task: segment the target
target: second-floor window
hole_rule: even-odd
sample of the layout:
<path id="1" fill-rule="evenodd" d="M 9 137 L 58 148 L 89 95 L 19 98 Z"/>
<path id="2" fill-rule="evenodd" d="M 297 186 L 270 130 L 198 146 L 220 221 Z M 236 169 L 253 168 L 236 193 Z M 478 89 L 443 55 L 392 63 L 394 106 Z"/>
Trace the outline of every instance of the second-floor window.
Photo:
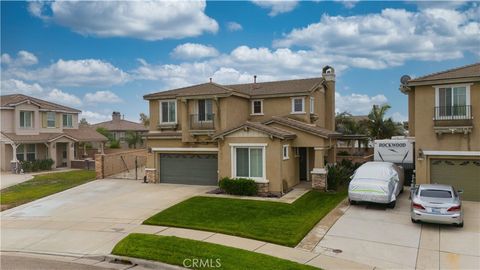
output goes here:
<path id="1" fill-rule="evenodd" d="M 73 115 L 71 114 L 63 114 L 63 127 L 67 127 L 69 128 L 73 127 Z"/>
<path id="2" fill-rule="evenodd" d="M 176 123 L 176 100 L 168 100 L 164 101 L 160 101 L 160 123 L 163 124 L 172 124 Z"/>
<path id="3" fill-rule="evenodd" d="M 310 97 L 310 113 L 313 114 L 315 112 L 314 107 L 315 101 L 314 97 Z"/>
<path id="4" fill-rule="evenodd" d="M 47 127 L 50 128 L 54 128 L 56 125 L 56 113 L 54 112 L 47 112 Z"/>
<path id="5" fill-rule="evenodd" d="M 292 113 L 305 113 L 305 99 L 302 97 L 298 97 L 300 98 L 292 98 Z"/>
<path id="6" fill-rule="evenodd" d="M 469 117 L 471 113 L 470 110 L 469 90 L 470 90 L 468 86 L 454 86 L 450 87 L 440 87 L 436 88 L 436 99 L 435 118 L 458 118 Z"/>
<path id="7" fill-rule="evenodd" d="M 252 103 L 252 114 L 255 115 L 262 115 L 263 113 L 263 100 L 253 100 Z"/>
<path id="8" fill-rule="evenodd" d="M 32 128 L 33 126 L 33 111 L 20 111 L 20 127 L 23 128 Z"/>
<path id="9" fill-rule="evenodd" d="M 198 101 L 198 121 L 212 121 L 213 119 L 213 104 L 211 99 L 201 99 L 199 100 Z"/>

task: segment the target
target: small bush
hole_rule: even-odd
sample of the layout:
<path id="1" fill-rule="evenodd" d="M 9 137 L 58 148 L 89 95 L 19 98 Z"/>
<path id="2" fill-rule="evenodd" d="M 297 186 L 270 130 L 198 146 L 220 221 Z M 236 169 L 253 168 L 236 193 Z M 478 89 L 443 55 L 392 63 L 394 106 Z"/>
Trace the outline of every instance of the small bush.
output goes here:
<path id="1" fill-rule="evenodd" d="M 358 167 L 362 164 L 360 163 L 354 163 L 349 160 L 344 160 L 334 165 L 327 165 L 327 186 L 329 190 L 337 190 L 339 186 L 344 186 L 348 185 L 351 179 L 350 178 Z"/>
<path id="2" fill-rule="evenodd" d="M 115 149 L 120 148 L 120 144 L 119 140 L 112 140 L 111 142 L 110 140 L 109 147 L 110 148 Z"/>
<path id="3" fill-rule="evenodd" d="M 257 186 L 254 180 L 245 178 L 238 178 L 234 179 L 226 177 L 219 181 L 219 187 L 224 190 L 227 194 L 238 195 L 249 196 L 253 196 L 257 194 Z"/>
<path id="4" fill-rule="evenodd" d="M 21 168 L 22 168 L 24 172 L 34 172 L 44 170 L 51 170 L 51 168 L 54 163 L 55 162 L 51 159 L 44 159 L 44 160 L 24 161 L 20 161 Z"/>

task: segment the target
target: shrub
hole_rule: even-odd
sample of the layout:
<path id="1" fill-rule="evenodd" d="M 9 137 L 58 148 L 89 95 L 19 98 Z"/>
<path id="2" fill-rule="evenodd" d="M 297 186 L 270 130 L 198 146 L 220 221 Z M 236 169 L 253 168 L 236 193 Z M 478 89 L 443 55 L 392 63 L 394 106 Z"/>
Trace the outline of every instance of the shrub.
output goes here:
<path id="1" fill-rule="evenodd" d="M 227 194 L 239 195 L 248 196 L 253 196 L 257 194 L 257 186 L 254 180 L 245 178 L 238 178 L 234 179 L 226 177 L 222 178 L 219 182 L 219 187 L 224 190 Z"/>
<path id="2" fill-rule="evenodd" d="M 55 162 L 51 159 L 44 159 L 44 160 L 24 161 L 20 161 L 21 168 L 22 168 L 24 172 L 34 172 L 42 170 L 51 170 L 51 168 L 54 163 Z"/>
<path id="3" fill-rule="evenodd" d="M 354 163 L 350 160 L 343 160 L 338 163 L 334 165 L 327 165 L 327 184 L 328 189 L 333 190 L 337 190 L 339 186 L 345 186 L 349 184 L 350 178 L 358 167 L 362 164 L 358 163 Z"/>
<path id="4" fill-rule="evenodd" d="M 350 156 L 350 153 L 347 151 L 343 150 L 341 151 L 340 151 L 336 154 L 339 156 Z"/>
<path id="5" fill-rule="evenodd" d="M 119 140 L 112 140 L 111 142 L 110 140 L 109 147 L 110 148 L 120 148 L 120 144 Z"/>

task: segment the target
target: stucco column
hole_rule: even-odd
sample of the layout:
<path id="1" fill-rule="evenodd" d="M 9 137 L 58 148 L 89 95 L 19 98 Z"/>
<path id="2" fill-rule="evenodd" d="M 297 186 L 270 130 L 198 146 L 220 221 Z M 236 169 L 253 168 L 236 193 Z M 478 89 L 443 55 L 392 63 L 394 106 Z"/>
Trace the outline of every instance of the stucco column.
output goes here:
<path id="1" fill-rule="evenodd" d="M 179 123 L 181 124 L 182 137 L 182 141 L 187 143 L 190 139 L 189 128 L 190 130 L 190 117 L 188 109 L 188 103 L 189 101 L 185 99 L 181 99 L 180 104 L 181 104 L 179 109 L 181 118 Z"/>
<path id="2" fill-rule="evenodd" d="M 324 165 L 324 157 L 325 151 L 326 149 L 322 147 L 315 147 L 314 150 L 314 167 L 312 171 L 311 170 L 312 178 L 312 187 L 313 189 L 324 190 L 324 192 L 327 188 L 327 172 Z"/>
<path id="3" fill-rule="evenodd" d="M 57 163 L 56 147 L 56 143 L 55 142 L 51 142 L 50 144 L 49 142 L 48 153 L 49 151 L 49 156 L 53 161 L 52 169 L 56 167 Z"/>
<path id="4" fill-rule="evenodd" d="M 11 170 L 13 173 L 17 173 L 18 166 L 17 153 L 17 149 L 18 145 L 11 143 L 12 150 L 13 156 L 10 165 Z"/>
<path id="5" fill-rule="evenodd" d="M 71 167 L 71 161 L 75 158 L 74 155 L 75 152 L 74 151 L 75 143 L 73 142 L 69 142 L 67 145 L 68 149 L 67 150 L 67 167 Z"/>

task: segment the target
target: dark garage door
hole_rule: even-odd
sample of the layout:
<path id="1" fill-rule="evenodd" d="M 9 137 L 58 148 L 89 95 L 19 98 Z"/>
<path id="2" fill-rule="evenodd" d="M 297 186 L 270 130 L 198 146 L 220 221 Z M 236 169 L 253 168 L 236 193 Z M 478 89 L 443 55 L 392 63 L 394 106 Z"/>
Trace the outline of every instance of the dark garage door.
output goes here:
<path id="1" fill-rule="evenodd" d="M 160 154 L 160 183 L 188 184 L 195 185 L 217 185 L 218 177 L 217 169 L 218 163 L 216 154 Z"/>
<path id="2" fill-rule="evenodd" d="M 431 183 L 446 184 L 454 186 L 457 190 L 463 188 L 464 192 L 461 196 L 462 200 L 475 201 L 480 201 L 480 160 L 451 160 L 435 159 L 431 161 Z"/>

